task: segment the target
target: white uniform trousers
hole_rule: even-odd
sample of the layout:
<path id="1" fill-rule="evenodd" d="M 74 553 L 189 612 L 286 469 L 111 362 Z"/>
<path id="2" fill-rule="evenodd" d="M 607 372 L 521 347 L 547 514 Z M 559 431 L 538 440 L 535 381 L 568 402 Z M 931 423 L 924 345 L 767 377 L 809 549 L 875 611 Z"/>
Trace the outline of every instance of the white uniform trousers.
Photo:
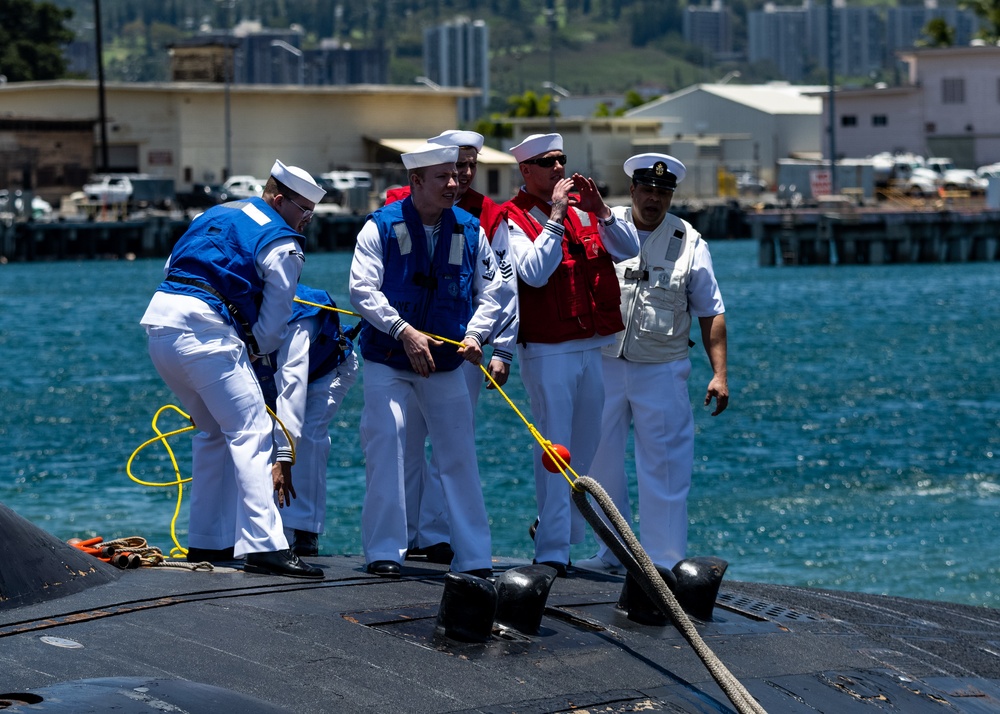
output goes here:
<path id="1" fill-rule="evenodd" d="M 208 549 L 221 549 L 233 546 L 236 557 L 249 553 L 288 549 L 278 509 L 274 501 L 270 468 L 273 447 L 271 418 L 267 413 L 259 384 L 250 364 L 245 346 L 229 326 L 195 333 L 166 327 L 150 327 L 148 345 L 152 362 L 164 381 L 176 395 L 199 430 L 192 442 L 192 477 L 190 495 L 189 546 Z"/>
<path id="2" fill-rule="evenodd" d="M 631 523 L 628 484 L 625 468 L 625 452 L 630 423 L 634 423 L 635 460 L 637 476 L 640 542 L 652 561 L 659 566 L 670 568 L 685 557 L 688 531 L 687 500 L 692 475 L 694 452 L 694 422 L 688 387 L 691 364 L 689 358 L 665 363 L 637 363 L 618 358 L 604 357 L 605 401 L 601 442 L 591 468 L 591 476 L 602 485 L 627 521 Z M 598 555 L 607 562 L 616 564 L 618 560 L 602 542 Z"/>
<path id="3" fill-rule="evenodd" d="M 416 471 L 407 464 L 408 416 L 415 405 L 423 418 L 439 468 L 441 487 L 451 534 L 451 544 L 455 555 L 451 570 L 464 571 L 491 567 L 491 537 L 479 478 L 471 404 L 463 371 L 434 372 L 426 379 L 415 373 L 368 361 L 365 366 L 364 393 L 365 400 L 360 431 L 366 462 L 366 491 L 362 515 L 362 538 L 367 563 L 382 560 L 402 562 L 408 546 L 406 489 L 408 476 Z"/>
<path id="4" fill-rule="evenodd" d="M 439 474 L 433 451 L 429 462 L 426 457 L 425 443 L 427 432 L 426 425 L 420 426 L 422 419 L 418 410 L 411 410 L 417 417 L 409 422 L 418 428 L 407 428 L 407 459 L 408 471 L 413 470 L 412 476 L 408 472 L 406 493 L 407 505 L 408 541 L 411 547 L 424 548 L 441 543 L 450 543 L 450 531 Z M 479 396 L 485 377 L 480 367 L 466 361 L 460 367 L 466 378 L 474 418 Z"/>
<path id="5" fill-rule="evenodd" d="M 306 392 L 306 404 L 301 436 L 296 446 L 296 459 L 292 471 L 292 483 L 297 495 L 290 503 L 280 510 L 285 529 L 294 529 L 317 533 L 324 533 L 327 493 L 327 470 L 331 444 L 329 425 L 357 377 L 358 357 L 352 352 L 343 362 L 330 372 L 309 383 Z"/>
<path id="6" fill-rule="evenodd" d="M 604 395 L 600 349 L 596 347 L 532 358 L 530 346 L 518 348 L 521 376 L 530 399 L 534 424 L 544 438 L 567 447 L 570 452 L 570 465 L 578 475 L 588 475 L 599 439 Z M 572 503 L 569 482 L 559 473 L 551 473 L 543 467 L 541 446 L 535 444 L 534 469 L 539 521 L 535 535 L 535 561 L 569 563 L 570 544 L 582 542 L 585 532 L 583 517 Z"/>

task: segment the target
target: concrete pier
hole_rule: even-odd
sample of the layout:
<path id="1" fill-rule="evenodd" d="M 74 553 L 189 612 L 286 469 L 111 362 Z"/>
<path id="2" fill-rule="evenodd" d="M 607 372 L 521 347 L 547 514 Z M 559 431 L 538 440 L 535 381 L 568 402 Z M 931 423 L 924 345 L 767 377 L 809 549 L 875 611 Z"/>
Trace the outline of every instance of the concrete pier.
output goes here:
<path id="1" fill-rule="evenodd" d="M 758 242 L 760 266 L 782 265 L 879 264 L 942 262 L 993 261 L 1000 259 L 1000 210 L 967 211 L 944 210 L 932 211 L 862 211 L 830 212 L 788 210 L 747 215 L 752 237 Z"/>
<path id="2" fill-rule="evenodd" d="M 62 260 L 126 259 L 150 257 L 167 257 L 176 241 L 188 227 L 189 219 L 167 216 L 150 216 L 137 220 L 118 221 L 0 222 L 0 262 Z M 304 250 L 320 252 L 353 249 L 356 236 L 364 221 L 365 215 L 317 215 L 310 224 L 302 241 Z"/>

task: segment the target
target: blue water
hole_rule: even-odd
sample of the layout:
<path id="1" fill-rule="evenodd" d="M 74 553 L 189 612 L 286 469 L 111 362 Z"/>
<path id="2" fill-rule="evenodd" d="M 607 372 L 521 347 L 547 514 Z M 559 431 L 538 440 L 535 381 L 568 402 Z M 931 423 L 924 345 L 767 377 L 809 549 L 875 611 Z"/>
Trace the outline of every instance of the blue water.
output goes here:
<path id="1" fill-rule="evenodd" d="M 691 382 L 697 429 L 696 464 L 690 506 L 690 555 L 718 555 L 731 563 L 727 578 L 865 591 L 1000 606 L 1000 372 L 1000 268 L 995 263 L 765 268 L 757 266 L 755 243 L 715 241 L 712 250 L 728 310 L 731 407 L 715 419 L 701 405 L 709 367 L 698 343 Z M 152 435 L 150 423 L 156 408 L 175 401 L 150 364 L 138 320 L 161 275 L 162 260 L 0 265 L 0 350 L 7 368 L 0 394 L 0 501 L 59 537 L 141 535 L 167 551 L 176 491 L 141 487 L 126 478 L 125 463 L 133 449 Z M 514 412 L 495 395 L 484 391 L 478 418 L 480 463 L 496 554 L 531 557 L 527 528 L 536 513 L 530 464 L 532 439 Z M 321 542 L 325 551 L 359 553 L 364 465 L 357 434 L 363 391 L 356 385 L 334 423 L 326 532 Z M 348 254 L 312 254 L 307 260 L 303 281 L 327 288 L 346 307 Z M 148 481 L 170 481 L 173 472 L 161 449 L 143 451 L 134 470 Z M 516 371 L 506 389 L 513 402 L 530 414 Z M 189 475 L 189 437 L 173 439 L 184 475 Z M 574 559 L 593 554 L 591 540 L 573 550 Z M 179 539 L 186 543 L 186 505 L 178 522 Z M 177 418 L 163 417 L 164 431 L 181 425 Z"/>

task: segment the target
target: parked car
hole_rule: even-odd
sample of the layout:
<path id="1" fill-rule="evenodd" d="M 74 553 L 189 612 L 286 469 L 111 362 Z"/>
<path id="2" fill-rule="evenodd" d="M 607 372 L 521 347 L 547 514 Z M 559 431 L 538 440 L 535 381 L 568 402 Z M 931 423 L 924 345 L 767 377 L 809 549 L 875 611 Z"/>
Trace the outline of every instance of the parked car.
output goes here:
<path id="1" fill-rule="evenodd" d="M 1000 178 L 1000 162 L 979 167 L 976 171 L 976 174 L 983 179 L 995 178 Z"/>
<path id="2" fill-rule="evenodd" d="M 926 168 L 930 169 L 943 177 L 947 172 L 955 169 L 953 161 L 949 158 L 941 157 L 931 157 L 926 160 Z"/>
<path id="3" fill-rule="evenodd" d="M 736 184 L 739 194 L 743 196 L 757 196 L 766 191 L 768 187 L 766 182 L 756 177 L 750 171 L 736 172 Z"/>
<path id="4" fill-rule="evenodd" d="M 941 178 L 935 171 L 922 167 L 916 167 L 911 169 L 909 176 L 897 180 L 894 185 L 900 191 L 912 197 L 929 197 L 936 196 L 941 185 Z"/>
<path id="5" fill-rule="evenodd" d="M 20 190 L 11 191 L 4 189 L 0 191 L 0 213 L 8 212 L 21 215 L 24 209 L 23 192 Z M 37 195 L 33 195 L 31 201 L 31 218 L 37 220 L 44 220 L 53 216 L 53 209 L 51 204 Z"/>
<path id="6" fill-rule="evenodd" d="M 249 175 L 236 175 L 227 179 L 222 185 L 219 192 L 222 201 L 226 201 L 262 195 L 264 186 L 266 182 Z"/>
<path id="7" fill-rule="evenodd" d="M 95 175 L 82 189 L 88 200 L 96 203 L 109 204 L 127 204 L 132 197 L 133 187 L 131 180 L 128 176 L 121 174 L 108 174 L 104 175 Z"/>
<path id="8" fill-rule="evenodd" d="M 974 194 L 982 194 L 986 192 L 988 185 L 987 179 L 980 177 L 975 171 L 968 169 L 949 169 L 944 173 L 943 182 L 943 187 L 948 190 L 966 190 Z"/>

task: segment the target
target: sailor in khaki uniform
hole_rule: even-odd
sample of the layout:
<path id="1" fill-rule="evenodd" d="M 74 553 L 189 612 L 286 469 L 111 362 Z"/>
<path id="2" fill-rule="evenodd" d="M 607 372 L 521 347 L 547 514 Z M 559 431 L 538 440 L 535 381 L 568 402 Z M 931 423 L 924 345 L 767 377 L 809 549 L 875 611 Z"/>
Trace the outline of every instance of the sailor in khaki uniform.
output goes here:
<path id="1" fill-rule="evenodd" d="M 694 457 L 694 424 L 687 383 L 691 369 L 689 339 L 692 316 L 698 318 L 704 346 L 713 370 L 703 403 L 716 399 L 715 417 L 728 406 L 725 309 L 714 274 L 708 245 L 688 222 L 668 213 L 674 190 L 687 173 L 682 162 L 665 154 L 647 153 L 631 157 L 623 165 L 631 180 L 632 207 L 614 207 L 615 216 L 636 226 L 641 246 L 638 257 L 615 264 L 622 292 L 621 311 L 625 329 L 602 350 L 605 392 L 601 440 L 589 473 L 602 484 L 627 520 L 631 518 L 624 462 L 629 423 L 634 423 L 635 458 L 637 474 L 641 543 L 654 563 L 669 569 L 685 556 L 687 541 L 687 502 Z M 597 556 L 575 563 L 579 567 L 617 572 L 622 567 L 603 542 Z"/>

